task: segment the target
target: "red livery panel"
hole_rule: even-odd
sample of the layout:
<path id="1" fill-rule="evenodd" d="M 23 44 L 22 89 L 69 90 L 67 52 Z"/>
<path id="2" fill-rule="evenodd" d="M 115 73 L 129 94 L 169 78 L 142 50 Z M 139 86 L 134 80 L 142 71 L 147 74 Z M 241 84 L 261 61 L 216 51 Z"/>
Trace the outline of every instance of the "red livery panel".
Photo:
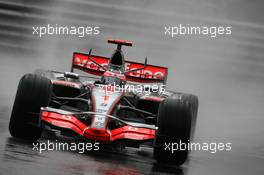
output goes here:
<path id="1" fill-rule="evenodd" d="M 86 72 L 90 74 L 101 76 L 104 72 L 105 71 L 90 60 L 92 59 L 99 64 L 104 67 L 107 68 L 108 62 L 109 62 L 109 58 L 94 55 L 90 55 L 82 53 L 74 53 L 73 55 L 72 70 L 75 69 L 79 69 Z M 167 75 L 169 70 L 165 67 L 151 65 L 147 65 L 144 70 L 140 70 L 133 72 L 128 73 L 127 77 L 128 81 L 147 83 L 158 82 L 162 83 L 166 83 Z M 127 61 L 125 63 L 125 69 L 128 70 L 132 70 L 140 68 L 144 66 L 142 63 Z"/>
<path id="2" fill-rule="evenodd" d="M 110 142 L 122 139 L 128 139 L 141 141 L 146 140 L 153 140 L 155 137 L 155 130 L 146 128 L 140 128 L 129 126 L 128 125 L 115 129 L 108 131 L 103 132 L 89 127 L 76 118 L 75 116 L 71 115 L 66 115 L 60 114 L 53 112 L 43 111 L 41 116 L 41 120 L 48 123 L 52 124 L 54 126 L 61 127 L 59 128 L 69 129 L 73 131 L 77 134 L 91 140 L 94 140 L 106 142 Z"/>

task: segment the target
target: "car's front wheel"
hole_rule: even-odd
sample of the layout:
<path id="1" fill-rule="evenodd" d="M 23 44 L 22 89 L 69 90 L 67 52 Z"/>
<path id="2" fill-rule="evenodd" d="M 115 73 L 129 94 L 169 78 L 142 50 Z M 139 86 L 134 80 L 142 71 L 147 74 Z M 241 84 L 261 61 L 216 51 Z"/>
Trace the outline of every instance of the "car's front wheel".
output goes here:
<path id="1" fill-rule="evenodd" d="M 9 126 L 9 130 L 12 136 L 15 137 L 28 140 L 36 140 L 40 138 L 41 134 L 41 128 L 38 127 L 39 117 L 40 108 L 48 106 L 51 96 L 52 88 L 52 84 L 50 80 L 42 76 L 33 74 L 25 74 L 21 79 L 18 86 L 17 93 L 15 99 L 11 116 Z"/>
<path id="2" fill-rule="evenodd" d="M 154 155 L 155 159 L 159 162 L 169 163 L 172 164 L 179 165 L 183 164 L 186 160 L 188 155 L 188 144 L 192 135 L 193 135 L 195 124 L 197 113 L 198 103 L 198 99 L 196 96 L 187 94 L 175 94 L 175 95 L 166 99 L 161 103 L 159 107 L 157 124 L 158 128 L 156 135 L 154 146 Z"/>

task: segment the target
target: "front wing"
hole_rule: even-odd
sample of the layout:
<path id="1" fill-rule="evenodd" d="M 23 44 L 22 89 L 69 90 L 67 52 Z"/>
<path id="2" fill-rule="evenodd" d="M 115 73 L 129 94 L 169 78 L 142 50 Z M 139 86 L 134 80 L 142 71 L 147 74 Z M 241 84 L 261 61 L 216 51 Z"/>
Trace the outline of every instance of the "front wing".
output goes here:
<path id="1" fill-rule="evenodd" d="M 104 114 L 92 112 L 84 112 L 76 113 L 70 112 L 63 110 L 48 107 L 46 108 L 41 108 L 40 117 L 40 121 L 41 125 L 47 125 L 55 127 L 62 130 L 64 129 L 72 131 L 77 135 L 84 138 L 92 141 L 96 141 L 100 142 L 109 143 L 119 140 L 125 139 L 126 140 L 145 141 L 154 140 L 155 136 L 155 133 L 157 129 L 154 125 L 150 125 L 139 123 L 130 122 L 124 121 L 111 115 Z M 91 125 L 89 126 L 85 124 L 85 123 L 78 119 L 77 115 L 85 115 L 92 118 L 93 121 L 93 115 L 98 115 L 105 116 L 108 120 L 110 118 L 122 123 L 122 127 L 116 129 L 110 130 L 106 128 L 104 129 L 93 128 Z"/>

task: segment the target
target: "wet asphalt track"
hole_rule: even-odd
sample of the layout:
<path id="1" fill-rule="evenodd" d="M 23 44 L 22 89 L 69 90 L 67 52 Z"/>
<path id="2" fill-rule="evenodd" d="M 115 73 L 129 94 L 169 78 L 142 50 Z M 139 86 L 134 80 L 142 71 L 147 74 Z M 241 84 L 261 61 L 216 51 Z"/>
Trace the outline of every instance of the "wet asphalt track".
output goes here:
<path id="1" fill-rule="evenodd" d="M 249 175 L 260 175 L 264 174 L 264 63 L 264 22 L 263 1 L 228 0 L 222 1 L 210 0 L 177 0 L 154 1 L 146 0 L 126 1 L 122 0 L 98 1 L 71 0 L 41 1 L 29 0 L 1 1 L 0 6 L 0 119 L 0 174 L 64 174 L 105 174 L 109 175 L 118 174 L 162 174 L 207 175 Z M 218 152 L 214 154 L 204 151 L 196 151 L 191 153 L 189 161 L 180 168 L 156 164 L 149 149 L 139 151 L 132 149 L 118 153 L 81 154 L 69 152 L 45 152 L 41 154 L 32 151 L 32 145 L 10 137 L 7 127 L 18 80 L 24 73 L 31 72 L 36 68 L 41 68 L 61 70 L 69 70 L 72 51 L 94 48 L 95 52 L 106 56 L 110 55 L 114 47 L 105 43 L 107 38 L 120 38 L 134 41 L 134 47 L 125 50 L 128 57 L 141 61 L 147 55 L 150 63 L 169 67 L 168 87 L 175 90 L 197 94 L 200 100 L 200 104 L 195 142 L 232 142 L 232 150 L 228 152 Z M 163 35 L 165 25 L 176 25 L 180 23 L 184 24 L 227 25 L 232 25 L 232 36 L 213 39 L 205 37 L 189 36 L 172 39 Z M 42 25 L 48 23 L 54 24 L 81 25 L 99 25 L 102 29 L 100 35 L 86 38 L 55 37 L 41 38 L 32 35 L 32 25 Z"/>

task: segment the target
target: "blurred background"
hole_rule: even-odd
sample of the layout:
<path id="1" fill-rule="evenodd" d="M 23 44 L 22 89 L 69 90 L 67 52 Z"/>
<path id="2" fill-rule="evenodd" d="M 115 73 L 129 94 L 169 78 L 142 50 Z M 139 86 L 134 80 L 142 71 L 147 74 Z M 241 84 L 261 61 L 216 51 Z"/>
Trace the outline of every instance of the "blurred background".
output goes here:
<path id="1" fill-rule="evenodd" d="M 264 109 L 264 14 L 263 10 L 264 0 L 227 0 L 223 1 L 211 0 L 132 0 L 45 0 L 0 0 L 0 135 L 1 150 L 0 155 L 0 174 L 34 174 L 38 173 L 47 174 L 112 174 L 196 174 L 234 174 L 264 174 Z M 164 165 L 157 165 L 152 159 L 151 151 L 146 150 L 142 153 L 132 150 L 120 155 L 111 154 L 92 157 L 61 152 L 40 154 L 33 152 L 31 146 L 11 139 L 7 129 L 11 110 L 18 82 L 22 75 L 38 68 L 63 71 L 70 71 L 72 52 L 93 49 L 95 54 L 110 56 L 116 47 L 106 43 L 109 38 L 129 40 L 134 42 L 133 48 L 125 48 L 124 52 L 127 59 L 142 62 L 147 55 L 149 63 L 169 67 L 168 89 L 183 92 L 192 93 L 198 95 L 200 102 L 195 142 L 232 142 L 232 150 L 227 152 L 218 152 L 214 154 L 204 151 L 196 151 L 191 153 L 190 159 L 182 168 L 168 167 Z M 195 26 L 232 26 L 232 35 L 216 37 L 189 35 L 172 38 L 164 34 L 164 26 L 176 26 L 180 24 Z M 34 26 L 46 26 L 46 24 L 68 26 L 100 26 L 100 34 L 82 38 L 68 35 L 57 35 L 40 37 L 32 34 Z"/>

